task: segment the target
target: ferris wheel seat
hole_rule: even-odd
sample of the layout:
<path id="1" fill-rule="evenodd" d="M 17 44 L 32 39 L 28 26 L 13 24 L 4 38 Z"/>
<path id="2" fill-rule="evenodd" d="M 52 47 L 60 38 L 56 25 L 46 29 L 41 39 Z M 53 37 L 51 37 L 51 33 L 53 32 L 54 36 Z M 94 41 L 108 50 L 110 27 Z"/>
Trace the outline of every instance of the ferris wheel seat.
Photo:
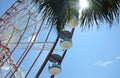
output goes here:
<path id="1" fill-rule="evenodd" d="M 68 49 L 72 47 L 72 41 L 68 40 L 64 40 L 66 41 L 62 41 L 60 45 L 62 49 L 63 48 L 64 49 Z"/>
<path id="2" fill-rule="evenodd" d="M 71 18 L 68 22 L 69 23 L 67 23 L 70 28 L 74 28 L 78 25 L 78 21 L 76 17 L 75 16 Z"/>
<path id="3" fill-rule="evenodd" d="M 68 27 L 73 28 L 74 28 L 78 25 L 71 24 L 68 24 Z"/>
<path id="4" fill-rule="evenodd" d="M 62 57 L 58 54 L 52 54 L 49 59 L 50 62 L 56 63 L 60 61 L 61 61 Z"/>
<path id="5" fill-rule="evenodd" d="M 53 64 L 48 70 L 48 72 L 52 75 L 56 75 L 60 74 L 62 70 L 60 65 L 56 64 Z"/>

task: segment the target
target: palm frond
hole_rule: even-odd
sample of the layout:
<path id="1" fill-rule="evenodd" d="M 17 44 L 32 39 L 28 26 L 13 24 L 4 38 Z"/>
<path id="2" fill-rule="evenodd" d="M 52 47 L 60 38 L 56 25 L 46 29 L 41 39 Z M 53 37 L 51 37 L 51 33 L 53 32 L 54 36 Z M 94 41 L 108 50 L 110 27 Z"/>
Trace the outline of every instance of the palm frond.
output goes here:
<path id="1" fill-rule="evenodd" d="M 82 14 L 81 19 L 80 17 L 81 25 L 79 25 L 83 28 L 87 28 L 88 26 L 88 28 L 92 26 L 94 22 L 95 23 L 96 23 L 99 28 L 98 24 L 99 26 L 99 22 L 103 22 L 101 23 L 106 22 L 108 22 L 106 23 L 112 24 L 115 19 L 117 20 L 119 20 L 115 18 L 119 17 L 119 9 L 120 7 L 117 1 L 118 0 L 91 0 L 90 5 L 91 5 L 88 9 L 83 11 Z"/>
<path id="2" fill-rule="evenodd" d="M 105 22 L 110 23 L 108 24 L 112 24 L 115 19 L 118 20 L 119 14 L 119 10 L 120 6 L 119 4 L 119 0 L 88 0 L 89 2 L 89 6 L 90 4 L 89 8 L 88 8 L 84 10 L 82 10 L 82 15 L 80 18 L 79 15 L 78 8 L 73 7 L 77 4 L 74 4 L 79 2 L 79 0 L 32 0 L 34 1 L 37 6 L 38 4 L 38 10 L 41 14 L 43 18 L 44 17 L 46 16 L 48 20 L 46 21 L 49 23 L 53 22 L 51 23 L 53 23 L 55 27 L 56 26 L 58 32 L 60 32 L 64 27 L 67 22 L 74 16 L 79 20 L 76 20 L 80 22 L 80 27 L 83 28 L 88 28 L 92 27 L 94 23 L 99 27 L 100 25 L 98 24 Z"/>
<path id="3" fill-rule="evenodd" d="M 65 16 L 66 10 L 66 9 L 68 5 L 69 0 L 32 0 L 35 1 L 36 5 L 37 3 L 39 7 L 38 9 L 39 13 L 40 11 L 43 17 L 46 16 L 47 16 L 48 20 L 47 22 L 49 23 L 52 22 L 56 27 L 58 31 L 58 32 L 63 29 L 66 22 Z"/>

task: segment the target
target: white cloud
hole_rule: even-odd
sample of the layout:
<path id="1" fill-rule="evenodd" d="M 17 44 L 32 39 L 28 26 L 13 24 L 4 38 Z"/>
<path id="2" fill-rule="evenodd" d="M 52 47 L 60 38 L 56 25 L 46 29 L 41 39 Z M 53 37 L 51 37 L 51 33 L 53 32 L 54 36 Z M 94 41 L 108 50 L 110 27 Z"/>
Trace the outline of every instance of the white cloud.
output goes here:
<path id="1" fill-rule="evenodd" d="M 106 67 L 114 62 L 110 61 L 107 61 L 103 62 L 101 61 L 94 64 L 94 65 L 102 67 Z"/>
<path id="2" fill-rule="evenodd" d="M 100 61 L 93 64 L 93 65 L 102 67 L 106 67 L 110 65 L 111 65 L 111 64 L 116 62 L 116 60 L 120 60 L 120 56 L 116 56 L 116 57 L 111 60 L 113 61 Z"/>
<path id="3" fill-rule="evenodd" d="M 4 70 L 9 70 L 11 68 L 9 67 L 3 67 Z"/>
<path id="4" fill-rule="evenodd" d="M 5 65 L 4 66 L 3 65 L 1 69 L 4 70 L 9 70 L 11 68 L 9 66 Z"/>

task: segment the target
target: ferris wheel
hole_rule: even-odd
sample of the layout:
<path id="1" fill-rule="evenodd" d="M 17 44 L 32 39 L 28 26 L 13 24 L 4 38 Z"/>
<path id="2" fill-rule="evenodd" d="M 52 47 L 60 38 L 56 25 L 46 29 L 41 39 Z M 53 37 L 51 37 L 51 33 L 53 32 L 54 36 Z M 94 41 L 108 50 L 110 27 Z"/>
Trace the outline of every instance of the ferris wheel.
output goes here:
<path id="1" fill-rule="evenodd" d="M 59 34 L 55 33 L 53 24 L 47 25 L 49 24 L 46 24 L 47 19 L 45 18 L 41 18 L 41 14 L 38 14 L 38 12 L 35 5 L 30 1 L 24 0 L 17 0 L 3 15 L 0 19 L 0 73 L 1 71 L 0 76 L 4 78 L 30 78 L 32 77 L 41 78 L 41 76 L 44 72 L 46 70 L 50 73 L 47 78 L 54 78 L 54 76 L 61 73 L 62 69 L 62 68 L 61 64 L 66 53 L 68 49 L 72 47 L 72 35 L 74 31 L 74 28 L 70 30 L 72 31 L 64 30 Z M 24 73 L 22 72 L 23 66 L 25 69 Z M 3 69 L 6 68 L 7 66 L 7 69 Z M 48 69 L 44 69 L 45 68 L 46 68 Z M 35 71 L 34 73 L 32 72 Z"/>

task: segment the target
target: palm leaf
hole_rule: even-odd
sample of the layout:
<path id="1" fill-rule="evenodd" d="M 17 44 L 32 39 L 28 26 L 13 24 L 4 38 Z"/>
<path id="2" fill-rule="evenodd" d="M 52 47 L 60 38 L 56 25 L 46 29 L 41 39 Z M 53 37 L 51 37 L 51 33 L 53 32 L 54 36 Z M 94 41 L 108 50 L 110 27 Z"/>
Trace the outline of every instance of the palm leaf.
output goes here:
<path id="1" fill-rule="evenodd" d="M 100 25 L 100 23 L 106 22 L 110 24 L 111 27 L 111 25 L 115 19 L 118 20 L 119 14 L 119 7 L 120 9 L 119 2 L 120 0 L 89 0 L 89 3 L 90 7 L 84 10 L 82 10 L 82 15 L 80 18 L 79 15 L 78 9 L 81 9 L 77 7 L 75 7 L 76 5 L 76 3 L 79 7 L 79 4 L 77 4 L 79 1 L 80 0 L 32 0 L 34 1 L 37 6 L 38 4 L 39 9 L 38 10 L 40 14 L 41 12 L 42 17 L 48 16 L 47 17 L 47 22 L 50 23 L 52 22 L 56 27 L 58 32 L 59 32 L 64 28 L 66 23 L 71 19 L 72 19 L 73 16 L 77 17 L 77 18 L 80 23 L 80 27 L 83 28 L 88 28 L 92 27 L 94 23 L 99 27 Z"/>
<path id="2" fill-rule="evenodd" d="M 52 22 L 56 27 L 58 31 L 58 32 L 62 30 L 63 29 L 66 22 L 65 16 L 66 12 L 66 8 L 68 5 L 68 1 L 70 0 L 32 0 L 36 2 L 36 5 L 37 3 L 39 7 L 38 11 L 39 9 L 39 13 L 40 11 L 43 17 L 47 16 L 48 20 L 47 22 L 50 23 Z"/>

